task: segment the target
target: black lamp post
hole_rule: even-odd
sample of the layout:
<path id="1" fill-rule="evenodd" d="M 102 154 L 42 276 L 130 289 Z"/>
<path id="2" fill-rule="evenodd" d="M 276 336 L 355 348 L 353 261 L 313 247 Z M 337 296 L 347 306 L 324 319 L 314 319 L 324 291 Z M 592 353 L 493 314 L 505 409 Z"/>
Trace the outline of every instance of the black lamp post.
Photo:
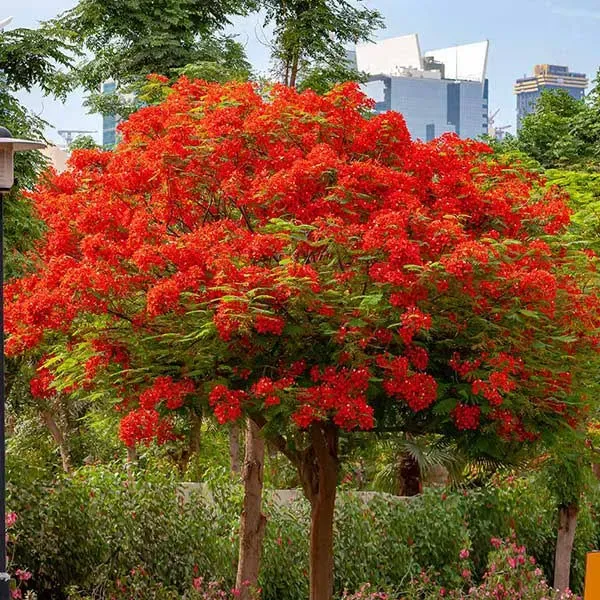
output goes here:
<path id="1" fill-rule="evenodd" d="M 5 467 L 5 396 L 4 341 L 4 307 L 3 286 L 4 274 L 3 243 L 3 203 L 4 195 L 10 191 L 14 183 L 14 152 L 45 148 L 46 144 L 40 141 L 33 141 L 13 138 L 9 130 L 0 126 L 0 600 L 9 600 L 10 590 L 10 577 L 7 570 L 6 527 L 6 490 Z"/>

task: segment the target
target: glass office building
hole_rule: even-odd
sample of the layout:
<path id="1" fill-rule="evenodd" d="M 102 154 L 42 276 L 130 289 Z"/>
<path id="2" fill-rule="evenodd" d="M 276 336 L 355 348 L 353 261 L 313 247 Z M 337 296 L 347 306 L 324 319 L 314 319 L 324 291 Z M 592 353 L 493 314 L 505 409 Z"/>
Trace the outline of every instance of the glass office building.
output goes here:
<path id="1" fill-rule="evenodd" d="M 542 64 L 534 66 L 534 76 L 521 78 L 516 81 L 514 88 L 517 99 L 517 129 L 521 128 L 523 118 L 534 111 L 538 99 L 544 90 L 562 89 L 577 100 L 583 100 L 588 83 L 587 74 L 571 72 L 567 66 Z"/>
<path id="2" fill-rule="evenodd" d="M 358 45 L 355 52 L 348 56 L 355 60 L 358 69 L 369 74 L 369 81 L 364 86 L 366 93 L 376 101 L 376 111 L 394 110 L 403 114 L 412 137 L 428 141 L 445 133 L 455 133 L 463 138 L 478 138 L 488 132 L 488 83 L 486 77 L 488 41 L 421 53 L 418 35 L 414 34 L 373 43 Z"/>
<path id="3" fill-rule="evenodd" d="M 116 127 L 118 123 L 117 115 L 103 115 L 102 120 L 103 120 L 102 135 L 102 145 L 106 148 L 113 148 L 116 144 Z M 107 81 L 102 84 L 101 88 L 102 94 L 110 94 L 114 93 L 116 86 L 115 82 L 111 81 Z"/>

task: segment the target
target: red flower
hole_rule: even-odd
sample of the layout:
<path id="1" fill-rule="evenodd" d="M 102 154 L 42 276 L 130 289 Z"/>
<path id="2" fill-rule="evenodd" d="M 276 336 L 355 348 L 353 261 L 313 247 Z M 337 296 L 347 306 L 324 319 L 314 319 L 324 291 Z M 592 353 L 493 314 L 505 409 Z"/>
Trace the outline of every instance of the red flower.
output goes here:
<path id="1" fill-rule="evenodd" d="M 451 414 L 455 424 L 459 430 L 474 430 L 478 429 L 480 421 L 481 409 L 479 406 L 475 405 L 458 404 L 453 410 Z"/>

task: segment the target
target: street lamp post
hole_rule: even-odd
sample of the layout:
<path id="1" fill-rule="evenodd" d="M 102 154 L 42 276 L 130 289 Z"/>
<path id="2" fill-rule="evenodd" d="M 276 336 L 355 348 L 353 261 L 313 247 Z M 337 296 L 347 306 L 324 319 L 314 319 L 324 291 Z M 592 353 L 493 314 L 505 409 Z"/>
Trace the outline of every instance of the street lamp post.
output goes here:
<path id="1" fill-rule="evenodd" d="M 7 571 L 6 522 L 5 436 L 5 379 L 4 356 L 4 300 L 3 291 L 4 271 L 3 242 L 3 205 L 4 195 L 10 191 L 14 183 L 14 156 L 15 152 L 45 148 L 46 144 L 40 141 L 33 141 L 13 138 L 9 130 L 0 126 L 0 600 L 9 600 L 10 590 L 10 577 Z"/>

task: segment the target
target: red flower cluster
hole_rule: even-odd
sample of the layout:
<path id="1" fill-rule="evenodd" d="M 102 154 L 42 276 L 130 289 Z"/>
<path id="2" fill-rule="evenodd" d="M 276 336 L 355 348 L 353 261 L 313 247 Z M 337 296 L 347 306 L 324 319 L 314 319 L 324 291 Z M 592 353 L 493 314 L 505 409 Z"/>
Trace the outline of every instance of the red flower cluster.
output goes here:
<path id="1" fill-rule="evenodd" d="M 154 410 L 162 401 L 169 410 L 175 410 L 183 406 L 187 395 L 191 394 L 195 391 L 195 387 L 192 381 L 188 379 L 184 379 L 175 383 L 170 376 L 161 376 L 155 378 L 151 386 L 143 391 L 139 397 L 139 405 L 143 408 L 149 410 Z"/>
<path id="2" fill-rule="evenodd" d="M 38 367 L 35 376 L 30 381 L 30 392 L 34 398 L 43 399 L 47 399 L 56 394 L 56 390 L 51 386 L 54 381 L 54 377 L 48 368 Z"/>
<path id="3" fill-rule="evenodd" d="M 265 408 L 280 404 L 281 400 L 278 394 L 287 387 L 293 385 L 294 381 L 294 376 L 288 376 L 275 381 L 267 377 L 263 377 L 255 384 L 251 388 L 252 395 L 258 399 L 262 400 Z"/>
<path id="4" fill-rule="evenodd" d="M 243 403 L 247 401 L 249 395 L 245 392 L 240 390 L 232 390 L 221 384 L 217 384 L 212 390 L 209 395 L 209 402 L 215 413 L 217 420 L 222 424 L 229 422 L 233 422 L 239 419 L 242 415 L 242 411 Z"/>
<path id="5" fill-rule="evenodd" d="M 471 405 L 459 404 L 450 412 L 456 426 L 460 430 L 475 430 L 479 428 L 481 409 L 478 405 Z"/>
<path id="6" fill-rule="evenodd" d="M 133 410 L 123 417 L 120 424 L 119 437 L 127 446 L 132 447 L 141 442 L 148 444 L 155 439 L 160 444 L 176 438 L 173 434 L 170 421 L 161 417 L 155 410 L 141 408 Z"/>
<path id="7" fill-rule="evenodd" d="M 386 358 L 384 355 L 377 358 L 377 364 L 383 369 L 386 377 L 383 384 L 385 390 L 390 395 L 404 400 L 411 409 L 416 412 L 426 409 L 437 399 L 437 383 L 431 375 L 424 373 L 418 373 L 408 374 L 409 360 L 405 357 Z M 421 353 L 417 353 L 417 363 L 419 359 L 426 364 Z M 413 354 L 415 349 L 410 348 Z"/>
<path id="8" fill-rule="evenodd" d="M 373 409 L 367 404 L 366 393 L 369 384 L 370 372 L 366 369 L 352 369 L 328 367 L 322 370 L 315 366 L 311 372 L 312 379 L 320 384 L 299 391 L 298 396 L 300 407 L 291 417 L 301 429 L 307 428 L 314 421 L 322 421 L 332 418 L 334 423 L 345 430 L 362 429 L 369 429 L 373 427 Z"/>

